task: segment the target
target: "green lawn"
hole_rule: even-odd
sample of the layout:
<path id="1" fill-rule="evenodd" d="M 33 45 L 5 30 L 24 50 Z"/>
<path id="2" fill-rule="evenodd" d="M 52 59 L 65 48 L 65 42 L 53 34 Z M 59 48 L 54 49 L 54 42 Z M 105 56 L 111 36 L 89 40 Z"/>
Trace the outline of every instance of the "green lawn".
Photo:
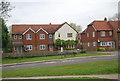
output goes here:
<path id="1" fill-rule="evenodd" d="M 30 77 L 37 76 L 35 77 L 40 76 L 56 76 L 71 75 L 89 75 L 93 74 L 91 75 L 96 74 L 111 74 L 118 73 L 118 62 L 117 60 L 113 60 L 111 61 L 101 61 L 93 62 L 85 63 L 75 64 L 65 65 L 50 67 L 45 67 L 31 68 L 27 69 L 13 70 L 3 71 L 3 77 Z"/>
<path id="2" fill-rule="evenodd" d="M 82 54 L 78 54 L 74 56 L 75 55 L 66 55 L 66 58 L 64 55 L 60 56 L 62 55 L 53 56 L 49 56 L 45 57 L 46 56 L 42 57 L 38 57 L 26 58 L 3 58 L 2 61 L 3 64 L 18 63 L 27 62 L 38 61 L 45 60 L 58 59 L 62 59 L 67 58 L 76 57 L 88 56 L 101 55 L 110 55 L 112 54 L 98 53 L 80 53 Z"/>

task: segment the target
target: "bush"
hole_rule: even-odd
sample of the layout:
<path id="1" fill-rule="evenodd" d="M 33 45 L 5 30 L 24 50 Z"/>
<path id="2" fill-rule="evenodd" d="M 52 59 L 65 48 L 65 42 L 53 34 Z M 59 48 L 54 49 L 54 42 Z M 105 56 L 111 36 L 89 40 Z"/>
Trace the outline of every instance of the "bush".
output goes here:
<path id="1" fill-rule="evenodd" d="M 96 51 L 105 51 L 106 49 L 101 47 L 96 49 L 98 50 Z"/>
<path id="2" fill-rule="evenodd" d="M 75 48 L 64 48 L 64 50 L 73 50 L 77 48 Z"/>

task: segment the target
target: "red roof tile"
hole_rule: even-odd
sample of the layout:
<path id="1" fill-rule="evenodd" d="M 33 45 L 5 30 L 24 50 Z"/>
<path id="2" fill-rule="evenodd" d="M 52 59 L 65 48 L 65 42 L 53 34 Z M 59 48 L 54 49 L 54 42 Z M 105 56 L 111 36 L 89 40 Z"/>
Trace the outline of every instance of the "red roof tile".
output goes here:
<path id="1" fill-rule="evenodd" d="M 112 28 L 108 23 L 107 21 L 94 21 L 90 24 L 92 24 L 96 30 L 112 30 Z"/>
<path id="2" fill-rule="evenodd" d="M 114 41 L 112 37 L 106 37 L 104 38 L 99 38 L 100 41 Z"/>
<path id="3" fill-rule="evenodd" d="M 28 25 L 25 24 L 21 25 L 12 25 L 12 34 L 21 34 L 27 30 L 28 28 L 32 28 L 35 32 L 36 31 L 40 28 L 41 28 L 41 27 L 49 33 L 54 33 L 57 29 L 58 31 L 59 27 L 61 27 L 62 24 L 58 24 L 46 25 Z"/>

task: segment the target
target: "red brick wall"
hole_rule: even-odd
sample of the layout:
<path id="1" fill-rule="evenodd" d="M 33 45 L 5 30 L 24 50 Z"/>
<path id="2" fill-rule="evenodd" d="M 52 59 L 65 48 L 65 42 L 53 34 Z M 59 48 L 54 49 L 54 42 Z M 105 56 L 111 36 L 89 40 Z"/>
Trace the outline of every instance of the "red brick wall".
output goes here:
<path id="1" fill-rule="evenodd" d="M 35 45 L 35 33 L 30 30 L 23 35 L 23 39 L 24 45 Z M 31 34 L 32 36 L 32 40 L 26 40 L 26 34 Z"/>
<path id="2" fill-rule="evenodd" d="M 97 33 L 93 27 L 91 26 L 87 27 L 87 30 L 86 30 L 87 33 L 83 34 L 81 36 L 81 40 L 83 47 L 86 51 L 96 51 L 97 49 L 97 47 L 96 47 L 97 45 Z M 93 42 L 96 42 L 96 45 L 96 46 L 93 46 Z M 95 37 L 93 37 L 93 32 L 95 32 Z M 90 46 L 87 45 L 88 41 L 90 44 Z M 89 36 L 88 38 L 87 35 L 88 32 Z"/>

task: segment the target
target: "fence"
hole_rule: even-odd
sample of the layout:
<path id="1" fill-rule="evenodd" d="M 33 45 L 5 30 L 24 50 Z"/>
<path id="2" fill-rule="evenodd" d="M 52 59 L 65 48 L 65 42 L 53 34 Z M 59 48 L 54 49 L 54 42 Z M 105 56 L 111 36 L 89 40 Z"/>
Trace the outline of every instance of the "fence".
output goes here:
<path id="1" fill-rule="evenodd" d="M 80 51 L 74 50 L 65 50 L 61 53 L 60 51 L 39 51 L 29 52 L 25 52 L 21 54 L 13 53 L 3 53 L 2 56 L 3 58 L 8 57 L 29 57 L 42 56 L 49 56 L 56 55 L 65 54 L 63 55 L 72 54 L 76 54 Z"/>

